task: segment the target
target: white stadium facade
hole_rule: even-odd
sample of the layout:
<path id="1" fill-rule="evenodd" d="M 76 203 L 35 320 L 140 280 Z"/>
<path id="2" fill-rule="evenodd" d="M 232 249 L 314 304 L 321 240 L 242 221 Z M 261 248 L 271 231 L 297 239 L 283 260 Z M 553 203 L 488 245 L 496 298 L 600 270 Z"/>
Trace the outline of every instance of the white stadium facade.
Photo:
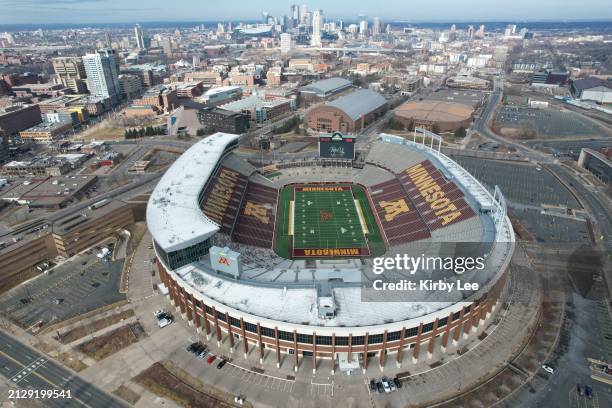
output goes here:
<path id="1" fill-rule="evenodd" d="M 509 291 L 509 264 L 515 248 L 514 234 L 501 193 L 498 189 L 492 194 L 464 169 L 439 151 L 439 136 L 421 129 L 423 143 L 386 134 L 380 134 L 360 164 L 343 162 L 333 163 L 320 159 L 278 162 L 276 173 L 266 176 L 236 153 L 239 135 L 216 133 L 195 144 L 176 160 L 161 179 L 152 194 L 147 207 L 147 223 L 153 240 L 160 277 L 172 302 L 186 320 L 210 340 L 237 353 L 257 353 L 261 360 L 293 365 L 296 370 L 306 361 L 315 370 L 320 359 L 331 359 L 333 370 L 366 369 L 370 363 L 384 365 L 389 358 L 401 366 L 455 352 L 479 335 L 494 319 Z M 470 281 L 479 283 L 478 291 L 440 300 L 403 301 L 364 300 L 364 291 L 372 276 L 373 258 L 311 260 L 287 259 L 275 254 L 275 223 L 278 219 L 279 193 L 284 186 L 296 182 L 317 183 L 353 182 L 365 188 L 385 242 L 385 257 L 426 251 L 434 255 L 441 243 L 456 242 L 486 243 L 486 268 L 469 276 Z M 417 166 L 424 167 L 462 216 L 443 226 L 420 200 L 408 173 Z M 413 204 L 414 210 L 393 218 L 384 205 L 388 202 Z M 230 263 L 239 267 L 224 270 Z"/>

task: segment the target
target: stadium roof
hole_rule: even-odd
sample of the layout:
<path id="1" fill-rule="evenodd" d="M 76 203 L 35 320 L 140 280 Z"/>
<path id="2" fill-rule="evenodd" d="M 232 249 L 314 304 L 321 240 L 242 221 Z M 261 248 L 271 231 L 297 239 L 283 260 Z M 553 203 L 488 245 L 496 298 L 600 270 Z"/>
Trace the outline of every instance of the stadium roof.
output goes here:
<path id="1" fill-rule="evenodd" d="M 215 133 L 192 146 L 170 166 L 155 188 L 148 203 L 146 216 L 149 230 L 156 243 L 166 251 L 174 251 L 185 248 L 202 241 L 211 236 L 219 230 L 219 226 L 205 215 L 200 208 L 198 197 L 210 177 L 214 171 L 226 148 L 231 143 L 238 140 L 238 135 L 223 133 Z"/>
<path id="2" fill-rule="evenodd" d="M 242 88 L 239 86 L 221 86 L 219 87 L 211 88 L 204 93 L 204 97 L 205 96 L 213 95 L 225 92 L 233 91 L 237 91 L 238 90 L 242 91 Z"/>
<path id="3" fill-rule="evenodd" d="M 573 83 L 574 88 L 578 90 L 582 90 L 594 88 L 602 86 L 612 90 L 612 83 L 598 78 L 592 77 L 587 77 L 587 78 L 575 80 Z"/>
<path id="4" fill-rule="evenodd" d="M 426 100 L 421 101 L 407 102 L 401 105 L 396 112 L 396 116 L 405 117 L 418 120 L 425 120 L 435 122 L 446 122 L 463 121 L 469 119 L 473 113 L 473 109 L 469 106 L 461 103 Z"/>
<path id="5" fill-rule="evenodd" d="M 309 85 L 302 87 L 300 91 L 304 93 L 312 93 L 318 96 L 323 97 L 334 93 L 339 92 L 352 86 L 351 82 L 343 78 L 337 77 L 327 79 L 315 82 Z"/>
<path id="6" fill-rule="evenodd" d="M 339 98 L 329 103 L 328 106 L 332 106 L 341 110 L 354 120 L 358 119 L 362 116 L 371 112 L 382 106 L 386 103 L 386 99 L 378 93 L 370 90 L 360 89 Z"/>

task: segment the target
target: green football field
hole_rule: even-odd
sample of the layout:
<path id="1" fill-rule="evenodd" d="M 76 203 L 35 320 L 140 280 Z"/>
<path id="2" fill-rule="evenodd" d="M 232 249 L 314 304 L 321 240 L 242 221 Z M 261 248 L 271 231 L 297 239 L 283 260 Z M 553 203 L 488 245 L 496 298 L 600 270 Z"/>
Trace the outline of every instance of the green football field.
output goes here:
<path id="1" fill-rule="evenodd" d="M 354 247 L 363 248 L 367 245 L 351 189 L 349 186 L 346 190 L 338 191 L 294 191 L 294 226 L 293 245 L 294 249 L 313 248 L 341 248 Z"/>
<path id="2" fill-rule="evenodd" d="M 284 258 L 317 257 L 344 257 L 379 256 L 385 252 L 386 248 L 368 199 L 366 191 L 360 186 L 353 184 L 330 185 L 313 183 L 302 185 L 288 185 L 280 191 L 275 236 L 275 252 Z M 345 249 L 351 253 L 336 253 L 334 249 Z"/>

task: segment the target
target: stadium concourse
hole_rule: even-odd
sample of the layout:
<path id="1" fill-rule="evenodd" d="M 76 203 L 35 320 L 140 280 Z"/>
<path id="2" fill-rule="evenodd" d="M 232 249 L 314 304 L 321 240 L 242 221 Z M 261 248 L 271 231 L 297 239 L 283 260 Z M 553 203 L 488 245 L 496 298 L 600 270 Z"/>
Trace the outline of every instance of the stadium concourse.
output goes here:
<path id="1" fill-rule="evenodd" d="M 492 195 L 462 167 L 432 147 L 439 136 L 422 130 L 431 143 L 418 144 L 393 135 L 381 134 L 358 167 L 352 160 L 277 162 L 272 173 L 259 171 L 236 152 L 239 136 L 217 132 L 192 146 L 169 168 L 156 187 L 147 206 L 147 221 L 154 243 L 160 276 L 172 301 L 187 321 L 229 350 L 241 349 L 245 356 L 251 351 L 275 360 L 279 367 L 286 353 L 297 371 L 302 358 L 310 358 L 315 371 L 318 359 L 331 359 L 333 370 L 365 369 L 376 360 L 382 369 L 387 358 L 394 358 L 399 366 L 435 356 L 458 351 L 464 343 L 479 335 L 493 319 L 507 295 L 508 266 L 514 250 L 514 235 L 500 190 Z M 438 256 L 465 251 L 464 244 L 475 244 L 485 253 L 485 269 L 459 273 L 419 270 L 414 278 L 470 281 L 480 286 L 475 292 L 452 292 L 442 298 L 429 291 L 418 298 L 381 296 L 372 290 L 374 257 L 384 255 Z M 389 271 L 403 277 L 400 270 Z"/>

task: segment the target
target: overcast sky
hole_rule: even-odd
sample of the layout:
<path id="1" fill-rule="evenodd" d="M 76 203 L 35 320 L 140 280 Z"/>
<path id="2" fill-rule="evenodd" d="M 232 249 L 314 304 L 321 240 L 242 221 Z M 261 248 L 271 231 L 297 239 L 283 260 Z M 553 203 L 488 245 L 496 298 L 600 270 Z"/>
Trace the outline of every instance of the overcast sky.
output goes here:
<path id="1" fill-rule="evenodd" d="M 0 0 L 0 24 L 39 23 L 106 23 L 166 21 L 256 20 L 264 10 L 275 16 L 288 15 L 291 1 L 283 0 L 231 0 L 227 1 L 209 0 Z M 321 7 L 328 18 L 355 19 L 359 13 L 369 17 L 378 16 L 386 20 L 427 21 L 501 21 L 515 20 L 519 21 L 612 19 L 612 0 L 429 0 L 319 0 L 305 3 L 310 10 Z"/>

